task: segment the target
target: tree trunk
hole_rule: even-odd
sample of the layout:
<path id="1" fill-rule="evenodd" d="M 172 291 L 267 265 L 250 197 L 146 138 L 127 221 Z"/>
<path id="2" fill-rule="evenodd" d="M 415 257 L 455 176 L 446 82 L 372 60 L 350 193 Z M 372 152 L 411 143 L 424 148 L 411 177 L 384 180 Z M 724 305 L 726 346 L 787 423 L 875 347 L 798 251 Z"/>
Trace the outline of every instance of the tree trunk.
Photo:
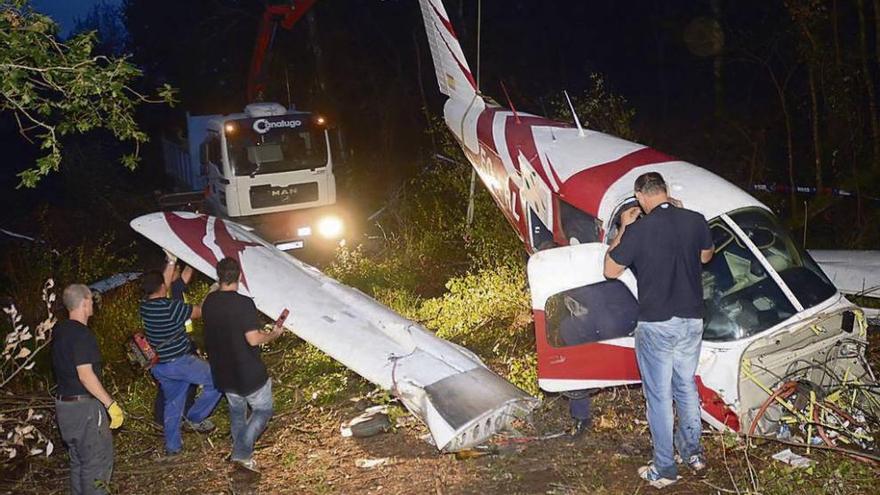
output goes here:
<path id="1" fill-rule="evenodd" d="M 713 72 L 714 82 L 715 104 L 715 112 L 716 118 L 722 119 L 724 115 L 724 98 L 723 75 L 723 59 L 724 49 L 723 47 L 713 56 Z M 713 15 L 719 26 L 723 27 L 721 20 L 722 15 L 721 0 L 711 0 L 711 6 Z M 717 35 L 722 36 L 723 31 Z"/>
<path id="2" fill-rule="evenodd" d="M 812 117 L 812 131 L 814 144 L 815 162 L 815 175 L 817 195 L 822 193 L 823 184 L 822 175 L 822 156 L 821 137 L 819 131 L 819 113 L 815 74 L 812 64 L 808 63 L 808 75 L 810 94 Z"/>
<path id="3" fill-rule="evenodd" d="M 794 72 L 793 68 L 787 76 L 785 80 L 781 85 L 768 61 L 766 66 L 777 93 L 784 118 L 788 159 L 788 171 L 790 191 L 790 212 L 791 218 L 797 218 L 797 205 L 795 193 L 795 186 L 793 138 L 791 119 L 788 109 L 785 92 L 789 79 Z"/>
<path id="4" fill-rule="evenodd" d="M 862 77 L 868 97 L 869 109 L 869 120 L 871 128 L 872 148 L 873 154 L 872 159 L 875 170 L 880 170 L 880 126 L 877 119 L 877 105 L 874 87 L 874 83 L 868 63 L 867 41 L 864 0 L 857 0 L 859 23 L 859 32 L 860 56 L 862 67 Z"/>
<path id="5" fill-rule="evenodd" d="M 842 63 L 840 46 L 839 23 L 837 5 L 837 0 L 832 1 L 832 18 L 833 38 L 833 42 L 835 57 L 835 62 L 837 67 L 840 67 L 841 63 Z"/>
<path id="6" fill-rule="evenodd" d="M 875 56 L 877 59 L 878 66 L 880 66 L 880 0 L 874 0 L 873 4 L 875 27 Z"/>
<path id="7" fill-rule="evenodd" d="M 321 46 L 318 35 L 318 29 L 316 15 L 312 12 L 308 12 L 307 17 L 309 39 L 315 62 L 315 79 L 322 98 L 325 93 L 325 84 L 324 67 Z"/>

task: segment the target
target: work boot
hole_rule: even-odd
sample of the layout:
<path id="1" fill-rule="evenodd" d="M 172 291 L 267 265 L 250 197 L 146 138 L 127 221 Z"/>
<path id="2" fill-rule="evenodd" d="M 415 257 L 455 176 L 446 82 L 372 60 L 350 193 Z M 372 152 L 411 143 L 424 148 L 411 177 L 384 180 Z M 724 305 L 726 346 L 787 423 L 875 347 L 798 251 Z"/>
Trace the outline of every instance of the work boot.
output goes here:
<path id="1" fill-rule="evenodd" d="M 242 468 L 253 473 L 259 474 L 260 473 L 257 467 L 256 461 L 252 458 L 244 460 L 232 460 L 233 463 Z"/>
<path id="2" fill-rule="evenodd" d="M 585 419 L 575 419 L 575 420 L 569 432 L 569 436 L 573 439 L 577 439 L 582 437 L 591 427 L 591 418 Z"/>
<path id="3" fill-rule="evenodd" d="M 214 430 L 216 427 L 211 420 L 206 418 L 200 422 L 196 423 L 185 419 L 184 426 L 189 430 L 201 433 L 208 433 Z"/>

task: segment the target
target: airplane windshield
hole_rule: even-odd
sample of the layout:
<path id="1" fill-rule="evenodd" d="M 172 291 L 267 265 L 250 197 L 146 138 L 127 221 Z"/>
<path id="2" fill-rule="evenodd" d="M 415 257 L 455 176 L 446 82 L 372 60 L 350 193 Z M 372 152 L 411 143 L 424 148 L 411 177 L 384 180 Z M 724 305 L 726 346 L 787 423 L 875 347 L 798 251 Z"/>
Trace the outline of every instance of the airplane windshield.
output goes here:
<path id="1" fill-rule="evenodd" d="M 836 289 L 832 283 L 808 254 L 794 243 L 788 233 L 779 225 L 777 220 L 765 210 L 754 208 L 741 211 L 731 215 L 732 220 L 743 229 L 797 299 L 805 309 L 815 306 L 836 294 Z"/>
<path id="2" fill-rule="evenodd" d="M 230 164 L 236 176 L 258 175 L 319 168 L 327 165 L 327 154 L 325 137 L 323 131 L 307 125 L 291 128 L 278 125 L 267 119 L 241 119 L 227 123 L 226 136 Z M 279 120 L 283 124 L 299 121 L 287 120 Z M 259 126 L 263 122 L 269 122 L 269 125 Z"/>
<path id="3" fill-rule="evenodd" d="M 712 260 L 705 266 L 702 274 L 704 306 L 704 339 L 711 341 L 729 341 L 745 338 L 765 330 L 793 316 L 797 310 L 748 247 L 720 217 L 710 222 L 716 253 Z M 741 228 L 793 293 L 804 308 L 812 307 L 834 295 L 836 290 L 809 256 L 796 246 L 771 215 L 761 209 L 749 208 L 730 215 L 731 219 Z"/>

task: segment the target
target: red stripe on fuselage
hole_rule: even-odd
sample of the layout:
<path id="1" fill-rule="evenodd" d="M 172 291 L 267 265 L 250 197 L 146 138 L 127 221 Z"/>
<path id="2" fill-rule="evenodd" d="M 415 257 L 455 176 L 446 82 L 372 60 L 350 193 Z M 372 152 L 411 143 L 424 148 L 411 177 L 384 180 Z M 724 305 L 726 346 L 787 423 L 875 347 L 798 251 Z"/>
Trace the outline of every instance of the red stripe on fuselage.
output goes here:
<path id="1" fill-rule="evenodd" d="M 673 161 L 672 157 L 650 148 L 643 148 L 614 161 L 584 169 L 570 177 L 560 188 L 559 194 L 562 199 L 576 207 L 594 216 L 598 216 L 598 208 L 609 187 L 627 173 L 637 167 L 647 165 Z"/>
<path id="2" fill-rule="evenodd" d="M 508 153 L 515 168 L 519 170 L 518 156 L 521 151 L 526 158 L 548 186 L 552 183 L 540 162 L 536 143 L 534 138 L 533 127 L 548 127 L 564 129 L 569 128 L 567 124 L 540 117 L 526 116 L 519 117 L 519 122 L 509 115 L 505 123 L 505 134 Z"/>
<path id="3" fill-rule="evenodd" d="M 495 116 L 500 109 L 498 108 L 485 108 L 478 117 L 477 124 L 477 138 L 481 145 L 486 147 L 497 155 L 497 148 L 494 136 L 494 120 Z"/>
<path id="4" fill-rule="evenodd" d="M 735 431 L 740 431 L 740 423 L 737 414 L 732 410 L 728 406 L 716 391 L 705 386 L 700 376 L 695 376 L 695 379 L 701 403 L 701 408 L 721 423 Z"/>

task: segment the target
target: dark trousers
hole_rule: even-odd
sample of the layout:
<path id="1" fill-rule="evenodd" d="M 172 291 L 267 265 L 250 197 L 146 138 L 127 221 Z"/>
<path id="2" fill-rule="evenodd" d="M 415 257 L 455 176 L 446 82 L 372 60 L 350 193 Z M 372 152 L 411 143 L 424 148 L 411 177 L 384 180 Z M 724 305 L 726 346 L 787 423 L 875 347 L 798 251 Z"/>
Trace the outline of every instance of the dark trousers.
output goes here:
<path id="1" fill-rule="evenodd" d="M 75 495 L 86 494 L 107 494 L 113 466 L 113 452 L 112 437 L 109 427 L 109 417 L 103 405 L 97 399 L 83 399 L 75 401 L 56 401 L 56 415 L 60 433 L 67 448 L 70 461 L 70 492 Z"/>
<path id="2" fill-rule="evenodd" d="M 565 393 L 569 400 L 569 406 L 571 417 L 576 420 L 591 420 L 591 398 L 588 390 L 579 390 L 575 391 L 570 391 Z"/>

